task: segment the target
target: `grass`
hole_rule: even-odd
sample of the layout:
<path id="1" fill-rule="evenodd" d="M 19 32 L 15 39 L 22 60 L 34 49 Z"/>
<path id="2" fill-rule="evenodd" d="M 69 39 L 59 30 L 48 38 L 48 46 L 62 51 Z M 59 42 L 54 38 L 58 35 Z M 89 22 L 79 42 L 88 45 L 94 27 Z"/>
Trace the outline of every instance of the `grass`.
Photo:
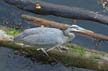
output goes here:
<path id="1" fill-rule="evenodd" d="M 9 28 L 8 31 L 6 31 L 8 35 L 18 35 L 21 31 L 14 28 Z"/>
<path id="2" fill-rule="evenodd" d="M 6 27 L 4 26 L 0 26 L 0 29 L 5 31 L 8 35 L 14 36 L 19 34 L 21 31 L 21 30 L 13 28 Z"/>
<path id="3" fill-rule="evenodd" d="M 80 53 L 81 56 L 85 55 L 85 53 L 86 49 L 76 45 L 72 44 L 67 44 L 66 46 L 70 48 L 72 48 L 73 51 Z"/>

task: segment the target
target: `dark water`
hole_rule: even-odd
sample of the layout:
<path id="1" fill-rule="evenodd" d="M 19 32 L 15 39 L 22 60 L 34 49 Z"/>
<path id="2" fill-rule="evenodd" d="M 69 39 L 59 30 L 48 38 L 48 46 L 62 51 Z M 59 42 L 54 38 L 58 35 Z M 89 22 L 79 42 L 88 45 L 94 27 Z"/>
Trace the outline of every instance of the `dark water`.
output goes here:
<path id="1" fill-rule="evenodd" d="M 0 47 L 0 71 L 90 71 L 92 70 L 81 69 L 77 68 L 65 67 L 61 64 L 59 63 L 55 65 L 42 64 L 38 63 L 34 63 L 29 59 L 25 58 L 22 56 L 14 55 L 12 50 L 6 48 Z M 4 2 L 0 1 L 0 19 L 1 25 L 8 25 L 9 27 L 13 27 L 17 25 L 18 27 L 26 29 L 25 28 L 33 27 L 33 24 L 32 26 L 29 22 L 23 21 L 20 17 L 20 15 L 24 13 L 25 14 L 29 14 L 34 15 L 36 14 L 29 13 L 16 8 L 17 7 L 15 7 L 11 5 L 5 4 Z M 60 4 L 71 6 L 75 6 L 80 7 L 91 10 L 96 11 L 102 12 L 102 10 L 100 6 L 96 3 L 96 0 L 43 0 L 43 1 L 55 3 Z M 108 26 L 99 24 L 99 23 L 87 21 L 83 21 L 79 20 L 78 21 L 77 23 L 81 26 L 88 29 L 92 30 L 96 32 L 104 34 L 108 34 L 107 32 L 108 30 Z M 92 39 L 77 35 L 76 39 L 72 41 L 74 42 L 72 43 L 76 43 L 76 44 L 90 48 L 94 48 L 95 47 L 95 43 L 96 41 Z M 52 16 L 46 16 L 36 15 L 36 16 L 44 18 L 47 18 L 51 20 L 55 20 L 55 21 L 67 23 L 72 24 L 72 21 L 73 20 L 64 18 Z M 105 42 L 103 43 L 95 49 L 101 50 L 107 52 L 108 48 L 108 42 Z M 7 21 L 9 22 L 6 22 Z"/>

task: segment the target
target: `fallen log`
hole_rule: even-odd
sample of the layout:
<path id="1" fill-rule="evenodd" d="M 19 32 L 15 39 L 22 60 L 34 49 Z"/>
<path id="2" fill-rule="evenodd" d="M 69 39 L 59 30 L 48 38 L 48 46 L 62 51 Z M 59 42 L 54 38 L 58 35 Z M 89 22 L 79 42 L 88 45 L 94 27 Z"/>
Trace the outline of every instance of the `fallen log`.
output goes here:
<path id="1" fill-rule="evenodd" d="M 70 25 L 64 24 L 66 23 L 61 23 L 53 21 L 48 20 L 41 18 L 36 17 L 28 15 L 23 15 L 25 14 L 21 15 L 21 18 L 30 22 L 32 22 L 32 24 L 41 26 L 42 25 L 49 27 L 52 27 L 57 28 L 63 30 L 67 29 Z"/>
<path id="2" fill-rule="evenodd" d="M 108 25 L 108 16 L 103 15 L 96 12 L 91 11 L 76 7 L 70 7 L 62 5 L 53 4 L 51 3 L 41 2 L 37 1 L 39 2 L 35 2 L 20 0 L 3 0 L 6 2 L 13 5 L 17 6 L 17 7 L 27 11 L 32 12 L 37 14 L 48 15 L 52 15 L 64 17 L 74 19 L 86 20 L 98 22 L 102 24 L 104 24 Z"/>
<path id="3" fill-rule="evenodd" d="M 53 27 L 64 30 L 70 26 L 71 25 L 64 24 L 66 23 L 61 23 L 53 21 L 51 21 L 44 19 L 40 18 L 27 15 L 22 15 L 21 17 L 26 20 L 33 23 L 34 24 L 39 25 L 43 25 L 49 27 Z M 108 36 L 103 35 L 96 33 L 92 31 L 88 33 L 79 31 L 73 31 L 73 32 L 82 34 L 93 38 L 103 40 L 107 40 L 108 42 Z"/>
<path id="4" fill-rule="evenodd" d="M 53 59 L 62 63 L 66 66 L 78 67 L 83 68 L 91 69 L 99 71 L 108 71 L 108 53 L 100 51 L 99 51 L 88 49 L 81 47 L 78 46 L 73 44 L 66 44 L 65 46 L 69 48 L 69 50 L 67 51 L 63 51 L 62 54 L 59 50 L 55 49 L 52 50 L 48 52 L 48 53 L 50 57 L 46 57 L 42 54 L 38 53 L 40 52 L 36 50 L 38 49 L 35 47 L 24 45 L 22 46 L 21 44 L 17 43 L 15 43 L 12 39 L 10 40 L 3 40 L 1 36 L 0 39 L 1 37 L 0 41 L 0 45 L 5 47 L 20 51 L 22 51 L 22 52 L 32 56 L 36 58 L 40 58 L 44 60 L 44 57 L 46 62 L 53 60 Z"/>

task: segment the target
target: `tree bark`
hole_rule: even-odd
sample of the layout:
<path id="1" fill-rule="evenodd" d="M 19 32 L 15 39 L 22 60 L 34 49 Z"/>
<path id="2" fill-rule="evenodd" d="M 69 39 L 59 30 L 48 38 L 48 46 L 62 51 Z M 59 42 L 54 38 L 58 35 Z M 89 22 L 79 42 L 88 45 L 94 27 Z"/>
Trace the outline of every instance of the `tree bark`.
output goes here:
<path id="1" fill-rule="evenodd" d="M 49 27 L 54 27 L 59 29 L 64 30 L 70 26 L 71 25 L 64 24 L 66 23 L 61 23 L 57 22 L 44 19 L 40 18 L 27 15 L 22 15 L 21 17 L 26 20 L 33 23 L 34 24 L 39 25 L 43 25 Z M 89 32 L 85 33 L 87 32 L 76 31 L 72 31 L 76 33 L 82 34 L 89 37 L 102 40 L 107 40 L 108 42 L 108 36 L 107 36 L 100 34 L 96 33 L 92 31 L 88 33 Z"/>
<path id="2" fill-rule="evenodd" d="M 13 5 L 17 6 L 17 7 L 27 11 L 32 12 L 37 14 L 48 15 L 52 15 L 64 17 L 69 18 L 75 19 L 86 20 L 98 22 L 102 24 L 104 24 L 108 25 L 108 16 L 103 15 L 95 12 L 91 11 L 76 7 L 70 7 L 62 5 L 52 4 L 53 3 L 39 2 L 33 2 L 21 0 L 3 0 L 6 2 Z"/>

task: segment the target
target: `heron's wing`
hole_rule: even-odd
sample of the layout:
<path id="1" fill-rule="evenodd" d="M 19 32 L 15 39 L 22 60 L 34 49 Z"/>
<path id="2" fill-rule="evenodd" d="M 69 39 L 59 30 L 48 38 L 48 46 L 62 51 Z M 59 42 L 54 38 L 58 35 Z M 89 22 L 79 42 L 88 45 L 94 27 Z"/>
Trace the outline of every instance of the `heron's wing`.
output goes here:
<path id="1" fill-rule="evenodd" d="M 48 32 L 46 33 L 35 34 L 24 37 L 24 41 L 31 44 L 36 45 L 50 45 L 48 44 L 55 45 L 61 43 L 63 43 L 65 40 L 64 36 L 65 37 L 63 34 L 64 33 L 56 32 Z"/>
<path id="2" fill-rule="evenodd" d="M 38 28 L 34 28 L 28 29 L 21 33 L 21 36 L 22 34 L 24 38 L 25 37 L 31 35 L 37 34 L 38 35 L 47 33 L 51 32 L 56 33 L 60 33 L 60 35 L 62 31 L 58 29 L 54 28 L 50 28 L 46 27 L 42 28 L 43 27 L 36 27 Z"/>
<path id="3" fill-rule="evenodd" d="M 41 34 L 42 32 L 41 31 L 45 29 L 35 28 L 29 28 L 31 29 L 27 29 L 22 32 L 16 36 L 14 38 L 15 41 L 22 41 L 23 39 L 24 38 L 30 35 L 37 34 Z"/>
<path id="4" fill-rule="evenodd" d="M 31 28 L 33 29 L 28 29 L 23 32 L 16 37 L 17 41 L 22 42 L 26 44 L 27 42 L 27 44 L 36 45 L 47 45 L 52 44 L 50 45 L 55 45 L 60 43 L 60 44 L 64 42 L 65 41 L 65 37 L 62 31 L 58 29 L 52 28 Z"/>

